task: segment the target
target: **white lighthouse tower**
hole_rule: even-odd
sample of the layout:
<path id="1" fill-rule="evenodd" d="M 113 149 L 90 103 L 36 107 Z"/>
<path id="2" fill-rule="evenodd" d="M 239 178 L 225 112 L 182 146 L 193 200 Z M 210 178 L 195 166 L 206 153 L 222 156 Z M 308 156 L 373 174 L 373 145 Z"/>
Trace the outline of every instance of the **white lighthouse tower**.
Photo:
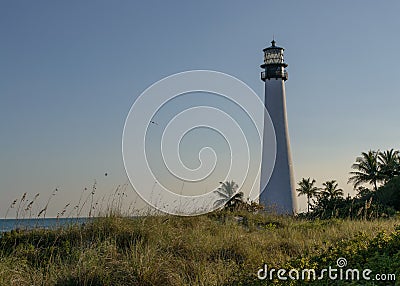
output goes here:
<path id="1" fill-rule="evenodd" d="M 289 78 L 285 69 L 287 65 L 284 61 L 284 49 L 275 45 L 274 39 L 271 46 L 264 49 L 264 62 L 261 66 L 264 70 L 261 74 L 261 78 L 265 83 L 265 106 L 271 118 L 275 130 L 276 140 L 276 159 L 273 171 L 269 181 L 266 185 L 262 183 L 261 186 L 260 203 L 274 210 L 279 214 L 292 214 L 295 210 L 295 193 L 292 162 L 290 148 L 286 108 L 285 81 Z M 261 175 L 261 182 L 267 173 L 265 160 L 267 160 L 266 142 L 267 133 L 264 128 L 263 153 Z"/>

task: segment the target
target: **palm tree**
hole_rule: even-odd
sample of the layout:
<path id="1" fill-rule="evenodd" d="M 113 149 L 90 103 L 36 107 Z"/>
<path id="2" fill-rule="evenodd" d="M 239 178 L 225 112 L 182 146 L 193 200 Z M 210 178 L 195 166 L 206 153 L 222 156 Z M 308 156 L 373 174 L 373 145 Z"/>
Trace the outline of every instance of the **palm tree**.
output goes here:
<path id="1" fill-rule="evenodd" d="M 224 204 L 225 207 L 234 208 L 240 204 L 241 203 L 243 203 L 243 196 L 244 196 L 243 192 L 238 192 L 238 185 L 233 181 L 228 181 L 224 182 L 220 182 L 221 186 L 215 191 L 221 198 L 214 202 L 214 205 L 220 205 Z"/>
<path id="2" fill-rule="evenodd" d="M 343 196 L 344 194 L 342 189 L 338 188 L 338 184 L 335 179 L 324 183 L 323 184 L 324 187 L 322 193 L 321 191 L 321 195 L 329 200 L 333 200 Z"/>
<path id="3" fill-rule="evenodd" d="M 399 155 L 399 151 L 393 149 L 382 152 L 379 152 L 378 158 L 378 162 L 380 169 L 381 175 L 385 183 L 386 183 L 395 176 L 399 175 L 400 169 Z"/>
<path id="4" fill-rule="evenodd" d="M 348 183 L 353 183 L 354 189 L 361 185 L 365 183 L 369 183 L 373 185 L 375 192 L 377 189 L 377 183 L 381 181 L 382 177 L 378 161 L 378 156 L 379 152 L 373 151 L 371 150 L 367 152 L 362 152 L 361 157 L 357 157 L 355 163 L 351 166 L 355 171 L 349 173 L 354 176 L 349 178 Z"/>
<path id="5" fill-rule="evenodd" d="M 299 186 L 300 187 L 295 190 L 298 191 L 298 196 L 305 195 L 307 196 L 307 213 L 309 213 L 311 204 L 310 200 L 312 199 L 310 198 L 317 196 L 317 195 L 319 191 L 321 189 L 313 185 L 316 183 L 315 179 L 312 179 L 312 181 L 309 177 L 308 179 L 303 178 L 298 184 Z"/>

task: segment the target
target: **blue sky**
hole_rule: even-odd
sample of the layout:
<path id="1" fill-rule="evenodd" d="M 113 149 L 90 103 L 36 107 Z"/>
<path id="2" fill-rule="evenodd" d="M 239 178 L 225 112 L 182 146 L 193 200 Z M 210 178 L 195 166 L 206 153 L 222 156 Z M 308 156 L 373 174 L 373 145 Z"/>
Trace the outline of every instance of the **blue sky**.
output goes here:
<path id="1" fill-rule="evenodd" d="M 279 45 L 285 47 L 285 59 L 288 64 L 289 79 L 286 83 L 288 117 L 296 182 L 303 177 L 314 177 L 321 185 L 325 180 L 336 179 L 345 191 L 352 193 L 352 187 L 346 184 L 351 165 L 361 152 L 371 149 L 399 148 L 400 136 L 398 130 L 400 98 L 399 72 L 400 54 L 400 39 L 398 35 L 400 5 L 398 1 L 344 1 L 116 1 L 1 1 L 0 7 L 0 216 L 4 216 L 9 204 L 25 192 L 32 195 L 39 192 L 44 202 L 56 186 L 60 189 L 50 211 L 53 215 L 71 200 L 78 200 L 82 190 L 97 181 L 99 192 L 106 194 L 127 181 L 122 161 L 121 140 L 124 121 L 135 98 L 150 85 L 166 76 L 183 71 L 197 69 L 210 69 L 233 75 L 246 83 L 259 94 L 263 96 L 263 84 L 260 80 L 260 66 L 263 58 L 262 49 L 269 45 L 273 34 Z M 305 208 L 302 199 L 299 206 Z"/>

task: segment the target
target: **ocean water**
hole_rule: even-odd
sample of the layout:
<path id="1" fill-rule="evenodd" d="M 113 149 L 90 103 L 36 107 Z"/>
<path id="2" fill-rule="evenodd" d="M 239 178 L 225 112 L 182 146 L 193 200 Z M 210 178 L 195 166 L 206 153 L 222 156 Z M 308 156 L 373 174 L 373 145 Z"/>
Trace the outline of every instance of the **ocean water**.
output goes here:
<path id="1" fill-rule="evenodd" d="M 19 229 L 24 230 L 31 230 L 36 228 L 47 229 L 52 229 L 62 227 L 66 227 L 70 225 L 87 223 L 91 219 L 89 218 L 33 218 L 31 219 L 0 219 L 0 233 L 6 232 Z"/>

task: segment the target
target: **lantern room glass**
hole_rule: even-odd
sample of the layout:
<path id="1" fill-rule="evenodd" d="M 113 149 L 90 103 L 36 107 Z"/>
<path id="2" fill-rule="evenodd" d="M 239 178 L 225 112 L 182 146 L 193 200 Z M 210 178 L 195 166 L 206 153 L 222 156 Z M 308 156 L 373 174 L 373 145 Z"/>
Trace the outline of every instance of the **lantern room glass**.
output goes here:
<path id="1" fill-rule="evenodd" d="M 280 64 L 284 63 L 283 53 L 283 49 L 269 49 L 265 51 L 264 58 L 264 63 L 267 64 Z"/>

